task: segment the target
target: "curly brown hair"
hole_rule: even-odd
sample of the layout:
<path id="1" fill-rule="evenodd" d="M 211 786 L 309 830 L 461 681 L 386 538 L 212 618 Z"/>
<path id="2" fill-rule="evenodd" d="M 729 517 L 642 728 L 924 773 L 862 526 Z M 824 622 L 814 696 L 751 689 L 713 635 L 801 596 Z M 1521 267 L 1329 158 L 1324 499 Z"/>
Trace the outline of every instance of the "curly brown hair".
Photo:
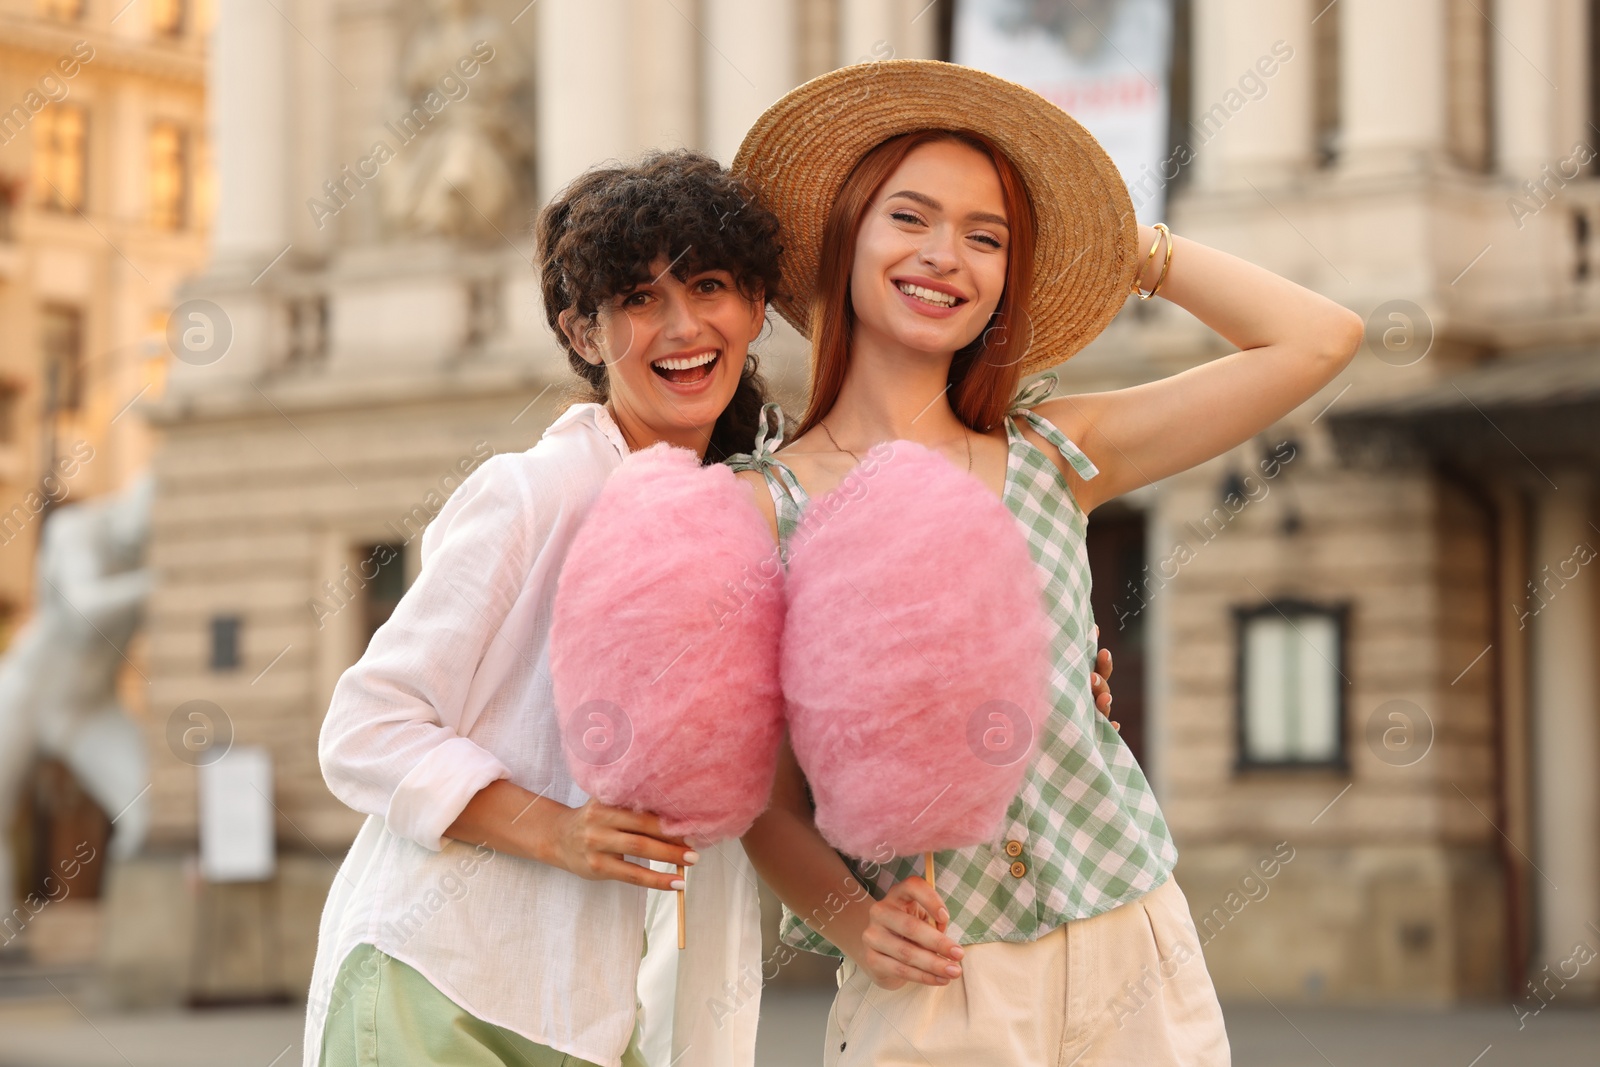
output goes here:
<path id="1" fill-rule="evenodd" d="M 577 177 L 540 212 L 536 225 L 543 302 L 547 321 L 564 348 L 573 371 L 588 384 L 586 399 L 604 403 L 609 394 L 606 370 L 581 358 L 558 321 L 568 308 L 593 321 L 602 305 L 651 280 L 651 264 L 662 256 L 672 261 L 671 271 L 680 281 L 704 270 L 727 270 L 746 299 L 774 300 L 780 292 L 779 220 L 761 204 L 752 190 L 715 160 L 687 149 L 649 153 L 636 162 L 599 166 Z M 715 425 L 704 459 L 708 464 L 751 449 L 766 391 L 755 353 L 748 354 L 735 395 Z"/>

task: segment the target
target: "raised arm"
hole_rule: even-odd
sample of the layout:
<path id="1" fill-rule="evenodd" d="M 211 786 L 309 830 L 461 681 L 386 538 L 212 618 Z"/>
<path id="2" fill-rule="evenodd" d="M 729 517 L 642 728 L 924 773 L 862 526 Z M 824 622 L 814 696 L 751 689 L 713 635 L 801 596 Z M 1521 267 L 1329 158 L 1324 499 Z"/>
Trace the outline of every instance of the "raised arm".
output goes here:
<path id="1" fill-rule="evenodd" d="M 1237 257 L 1175 235 L 1171 269 L 1157 296 L 1179 305 L 1240 350 L 1161 380 L 1119 390 L 1063 397 L 1040 404 L 1037 410 L 1080 444 L 1100 470 L 1100 476 L 1084 482 L 1068 467 L 1065 472 L 1081 506 L 1087 511 L 1116 496 L 1200 464 L 1248 440 L 1310 398 L 1343 370 L 1360 346 L 1363 329 L 1361 317 L 1333 301 Z M 1146 267 L 1140 284 L 1148 292 L 1161 270 L 1160 252 Z M 1152 227 L 1140 226 L 1141 251 L 1148 250 L 1157 236 Z"/>

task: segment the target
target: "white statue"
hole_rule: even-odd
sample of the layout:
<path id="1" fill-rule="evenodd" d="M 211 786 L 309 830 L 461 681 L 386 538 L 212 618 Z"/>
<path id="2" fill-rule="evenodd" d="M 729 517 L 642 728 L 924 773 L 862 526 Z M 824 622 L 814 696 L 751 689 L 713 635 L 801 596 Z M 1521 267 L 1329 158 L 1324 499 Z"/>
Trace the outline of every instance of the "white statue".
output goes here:
<path id="1" fill-rule="evenodd" d="M 0 828 L 9 826 L 36 755 L 52 756 L 68 766 L 83 789 L 115 820 L 108 852 L 112 858 L 125 858 L 139 850 L 150 823 L 148 756 L 142 731 L 120 705 L 115 685 L 153 580 L 144 562 L 154 480 L 146 473 L 118 495 L 59 507 L 45 519 L 37 561 L 36 610 L 0 659 Z M 0 847 L 0 922 L 12 916 L 14 876 L 10 848 Z"/>

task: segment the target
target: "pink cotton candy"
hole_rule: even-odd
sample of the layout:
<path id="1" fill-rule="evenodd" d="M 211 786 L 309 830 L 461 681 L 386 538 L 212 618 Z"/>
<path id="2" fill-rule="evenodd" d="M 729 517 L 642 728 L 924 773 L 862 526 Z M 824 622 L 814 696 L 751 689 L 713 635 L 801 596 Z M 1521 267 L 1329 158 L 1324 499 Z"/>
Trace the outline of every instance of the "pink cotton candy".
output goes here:
<path id="1" fill-rule="evenodd" d="M 574 540 L 558 582 L 552 622 L 550 664 L 568 764 L 579 787 L 606 804 L 659 814 L 666 832 L 710 842 L 743 834 L 768 803 L 782 731 L 782 699 L 777 670 L 778 642 L 783 623 L 782 576 L 770 530 L 730 468 L 702 465 L 691 451 L 659 444 L 629 456 L 611 477 Z"/>
<path id="2" fill-rule="evenodd" d="M 787 584 L 789 607 L 782 640 L 781 669 L 791 743 L 813 793 L 818 830 L 845 854 L 878 860 L 995 841 L 1030 760 L 1047 711 L 1049 633 L 1040 576 L 1017 522 L 999 498 L 976 479 L 923 446 L 898 440 L 875 449 L 835 492 L 814 502 L 792 543 Z"/>

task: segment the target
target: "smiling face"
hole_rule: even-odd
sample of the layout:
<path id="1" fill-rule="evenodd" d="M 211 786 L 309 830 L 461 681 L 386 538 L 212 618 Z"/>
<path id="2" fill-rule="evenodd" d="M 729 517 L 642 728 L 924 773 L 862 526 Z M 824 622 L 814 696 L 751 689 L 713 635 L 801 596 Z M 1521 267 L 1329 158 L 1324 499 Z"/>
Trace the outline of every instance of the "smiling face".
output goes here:
<path id="1" fill-rule="evenodd" d="M 987 326 L 1004 292 L 1011 236 L 1001 182 L 993 162 L 979 150 L 957 141 L 935 141 L 913 148 L 875 194 L 857 233 L 850 287 L 858 340 L 868 337 L 879 343 L 926 353 L 951 354 L 975 340 Z"/>
<path id="2" fill-rule="evenodd" d="M 584 320 L 571 313 L 563 316 L 562 327 L 583 359 L 605 365 L 610 407 L 624 433 L 635 441 L 651 436 L 702 451 L 718 417 L 729 404 L 738 385 L 750 344 L 764 325 L 764 300 L 743 296 L 728 270 L 701 270 L 681 279 L 670 272 L 667 257 L 659 256 L 650 266 L 652 279 L 602 305 L 593 320 Z"/>

